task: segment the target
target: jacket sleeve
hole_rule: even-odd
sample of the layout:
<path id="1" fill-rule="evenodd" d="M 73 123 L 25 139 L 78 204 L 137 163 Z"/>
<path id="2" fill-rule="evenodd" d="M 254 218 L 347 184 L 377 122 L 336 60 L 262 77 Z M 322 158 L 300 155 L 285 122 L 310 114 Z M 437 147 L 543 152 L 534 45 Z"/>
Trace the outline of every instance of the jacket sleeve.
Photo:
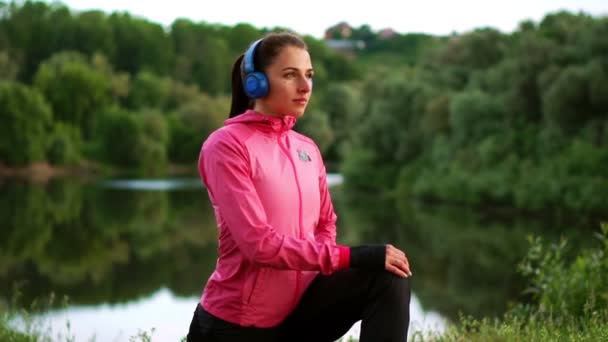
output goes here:
<path id="1" fill-rule="evenodd" d="M 319 177 L 320 205 L 319 221 L 315 230 L 315 239 L 320 242 L 334 244 L 336 244 L 336 226 L 337 216 L 334 209 L 328 187 L 326 169 L 322 159 L 321 153 L 317 149 L 320 166 Z"/>
<path id="2" fill-rule="evenodd" d="M 315 270 L 329 275 L 339 269 L 348 267 L 350 252 L 348 247 L 335 245 L 335 243 L 311 241 L 281 234 L 268 224 L 266 214 L 251 179 L 249 157 L 244 147 L 227 132 L 217 132 L 221 134 L 204 144 L 199 157 L 199 172 L 219 212 L 219 220 L 223 220 L 240 251 L 252 262 L 265 266 L 281 269 L 304 270 Z"/>

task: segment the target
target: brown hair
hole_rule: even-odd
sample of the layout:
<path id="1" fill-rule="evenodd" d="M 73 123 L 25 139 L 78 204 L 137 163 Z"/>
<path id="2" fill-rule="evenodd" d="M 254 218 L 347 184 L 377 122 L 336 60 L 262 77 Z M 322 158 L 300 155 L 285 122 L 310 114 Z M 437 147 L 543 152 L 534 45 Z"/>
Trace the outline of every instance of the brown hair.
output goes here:
<path id="1" fill-rule="evenodd" d="M 257 47 L 253 58 L 255 70 L 264 72 L 268 66 L 272 64 L 283 48 L 292 46 L 308 50 L 307 46 L 303 39 L 293 33 L 285 31 L 279 32 L 272 32 L 266 35 Z M 253 108 L 254 101 L 249 99 L 244 91 L 243 84 L 244 73 L 243 68 L 243 62 L 244 54 L 241 54 L 234 62 L 232 70 L 232 99 L 229 117 L 233 117 L 243 113 L 248 109 Z"/>

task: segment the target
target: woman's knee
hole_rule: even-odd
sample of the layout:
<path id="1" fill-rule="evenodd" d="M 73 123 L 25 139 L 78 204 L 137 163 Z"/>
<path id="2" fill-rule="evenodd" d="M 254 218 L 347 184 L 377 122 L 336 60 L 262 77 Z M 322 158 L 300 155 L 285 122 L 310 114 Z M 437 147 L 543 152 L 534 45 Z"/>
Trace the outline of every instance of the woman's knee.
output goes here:
<path id="1" fill-rule="evenodd" d="M 401 277 L 385 271 L 377 275 L 376 282 L 377 286 L 380 288 L 379 290 L 386 295 L 390 296 L 397 300 L 401 300 L 401 299 L 409 301 L 410 296 L 411 292 L 411 283 L 409 277 L 405 278 Z"/>

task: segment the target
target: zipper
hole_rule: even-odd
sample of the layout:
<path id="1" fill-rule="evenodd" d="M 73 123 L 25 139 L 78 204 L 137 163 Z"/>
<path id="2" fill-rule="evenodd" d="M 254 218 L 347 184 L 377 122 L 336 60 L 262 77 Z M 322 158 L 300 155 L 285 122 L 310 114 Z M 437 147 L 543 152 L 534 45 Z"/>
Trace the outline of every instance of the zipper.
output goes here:
<path id="1" fill-rule="evenodd" d="M 302 239 L 303 214 L 302 195 L 297 172 L 293 159 L 286 146 L 282 145 L 281 138 L 280 134 L 277 138 L 280 147 L 284 153 L 288 158 L 292 166 L 295 181 L 298 192 L 299 202 L 299 221 L 298 238 Z M 292 303 L 292 309 L 297 305 L 297 295 L 299 291 L 299 286 L 301 277 L 301 273 L 298 269 L 296 272 L 296 284 L 293 302 Z"/>

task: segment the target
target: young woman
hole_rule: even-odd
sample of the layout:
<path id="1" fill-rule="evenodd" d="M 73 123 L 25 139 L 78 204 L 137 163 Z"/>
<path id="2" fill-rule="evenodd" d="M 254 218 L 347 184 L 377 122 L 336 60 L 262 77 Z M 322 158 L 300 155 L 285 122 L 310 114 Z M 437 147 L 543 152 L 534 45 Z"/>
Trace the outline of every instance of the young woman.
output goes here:
<path id="1" fill-rule="evenodd" d="M 292 130 L 297 118 L 303 115 L 311 95 L 314 72 L 306 44 L 296 35 L 286 32 L 270 33 L 254 43 L 235 61 L 232 72 L 232 103 L 229 119 L 203 143 L 198 162 L 199 172 L 214 208 L 219 230 L 219 256 L 215 270 L 208 280 L 193 317 L 187 339 L 191 341 L 229 342 L 234 341 L 308 341 L 312 342 L 335 341 L 345 334 L 356 321 L 362 320 L 360 342 L 406 341 L 409 322 L 410 272 L 408 259 L 402 251 L 390 245 L 367 245 L 351 247 L 336 244 L 336 217 L 326 180 L 326 171 L 320 151 L 312 140 Z"/>

